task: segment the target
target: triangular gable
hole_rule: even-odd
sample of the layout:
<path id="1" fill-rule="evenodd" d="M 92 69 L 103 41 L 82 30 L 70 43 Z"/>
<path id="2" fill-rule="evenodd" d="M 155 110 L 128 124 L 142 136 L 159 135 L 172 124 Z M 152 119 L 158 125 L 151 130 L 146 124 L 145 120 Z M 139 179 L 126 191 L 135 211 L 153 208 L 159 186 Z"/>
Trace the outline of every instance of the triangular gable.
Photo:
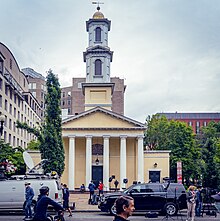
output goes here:
<path id="1" fill-rule="evenodd" d="M 85 128 L 94 128 L 92 129 L 98 128 L 96 129 L 105 128 L 112 128 L 123 129 L 121 128 L 128 129 L 135 129 L 146 130 L 145 125 L 139 122 L 134 120 L 105 109 L 100 107 L 96 107 L 92 109 L 84 112 L 78 115 L 70 117 L 62 121 L 62 128 L 78 128 L 76 129 Z"/>

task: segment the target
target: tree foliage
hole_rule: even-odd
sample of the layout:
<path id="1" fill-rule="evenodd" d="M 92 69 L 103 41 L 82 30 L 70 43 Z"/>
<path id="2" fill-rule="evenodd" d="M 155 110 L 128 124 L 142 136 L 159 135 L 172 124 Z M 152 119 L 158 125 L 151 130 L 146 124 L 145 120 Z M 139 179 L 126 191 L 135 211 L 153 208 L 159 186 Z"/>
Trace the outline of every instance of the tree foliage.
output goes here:
<path id="1" fill-rule="evenodd" d="M 38 127 L 31 128 L 25 123 L 17 122 L 17 127 L 24 129 L 33 134 L 37 137 L 40 143 L 39 147 L 41 154 L 42 159 L 48 159 L 50 162 L 44 165 L 44 169 L 47 174 L 47 172 L 56 171 L 60 176 L 64 170 L 64 151 L 62 139 L 62 133 L 61 122 L 62 124 L 61 115 L 60 103 L 61 99 L 61 91 L 58 79 L 50 69 L 48 72 L 46 86 L 47 84 L 46 106 L 45 118 L 44 122 L 41 127 L 37 128 Z"/>
<path id="2" fill-rule="evenodd" d="M 202 169 L 203 178 L 203 182 L 205 186 L 215 188 L 217 187 L 220 188 L 220 136 L 220 122 L 216 123 L 217 122 L 210 122 L 207 126 L 202 128 L 200 136 L 198 136 L 198 142 L 200 147 L 202 151 L 202 158 L 205 163 L 205 165 Z"/>
<path id="3" fill-rule="evenodd" d="M 9 143 L 4 143 L 4 141 L 2 140 L 0 140 L 0 162 L 7 161 L 7 162 L 11 162 L 16 170 L 6 170 L 6 175 L 11 176 L 9 175 L 16 174 L 23 174 L 25 170 L 25 166 L 23 158 L 23 149 L 20 147 L 13 148 Z"/>
<path id="4" fill-rule="evenodd" d="M 145 133 L 145 144 L 148 149 L 155 150 L 171 150 L 170 159 L 170 174 L 173 179 L 176 179 L 176 168 L 177 170 L 176 164 L 178 161 L 182 161 L 183 171 L 183 176 L 186 180 L 198 178 L 200 174 L 200 169 L 198 169 L 202 163 L 200 159 L 201 154 L 199 149 L 196 145 L 195 138 L 191 127 L 188 127 L 185 123 L 173 120 L 169 121 L 165 116 L 155 115 L 151 116 L 147 118 L 146 125 L 147 129 Z"/>

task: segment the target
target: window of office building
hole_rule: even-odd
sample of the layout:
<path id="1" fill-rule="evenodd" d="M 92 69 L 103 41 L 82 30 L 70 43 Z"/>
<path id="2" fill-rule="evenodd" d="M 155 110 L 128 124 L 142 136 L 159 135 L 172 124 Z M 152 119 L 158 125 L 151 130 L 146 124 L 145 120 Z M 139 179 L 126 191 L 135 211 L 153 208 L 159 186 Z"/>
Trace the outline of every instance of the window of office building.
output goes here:
<path id="1" fill-rule="evenodd" d="M 20 109 L 21 102 L 20 98 L 18 96 L 18 106 Z"/>
<path id="2" fill-rule="evenodd" d="M 4 131 L 4 142 L 7 142 L 7 133 L 8 132 Z"/>
<path id="3" fill-rule="evenodd" d="M 13 138 L 13 146 L 17 145 L 15 143 L 15 141 L 16 139 L 14 135 Z"/>
<path id="4" fill-rule="evenodd" d="M 36 89 L 36 83 L 29 83 L 29 89 Z"/>
<path id="5" fill-rule="evenodd" d="M 13 120 L 9 119 L 9 129 L 12 129 L 12 121 Z"/>
<path id="6" fill-rule="evenodd" d="M 10 98 L 12 101 L 13 94 L 12 90 L 10 88 Z"/>
<path id="7" fill-rule="evenodd" d="M 0 59 L 0 73 L 3 74 L 3 70 L 4 64 L 3 66 L 3 61 L 4 60 Z"/>
<path id="8" fill-rule="evenodd" d="M 196 133 L 197 135 L 200 131 L 200 122 L 198 120 L 196 123 Z"/>
<path id="9" fill-rule="evenodd" d="M 192 122 L 190 120 L 188 123 L 188 126 L 192 126 Z"/>
<path id="10" fill-rule="evenodd" d="M 5 98 L 5 111 L 8 111 L 8 102 Z"/>
<path id="11" fill-rule="evenodd" d="M 14 108 L 14 116 L 16 119 L 16 108 Z"/>
<path id="12" fill-rule="evenodd" d="M 18 111 L 18 119 L 20 122 L 20 111 Z"/>
<path id="13" fill-rule="evenodd" d="M 203 126 L 207 126 L 207 122 L 205 120 L 203 123 Z"/>
<path id="14" fill-rule="evenodd" d="M 0 77 L 0 90 L 2 90 L 2 79 Z"/>
<path id="15" fill-rule="evenodd" d="M 0 107 L 2 107 L 2 95 L 0 95 Z"/>
<path id="16" fill-rule="evenodd" d="M 11 145 L 11 134 L 9 134 L 9 139 L 8 141 Z"/>
<path id="17" fill-rule="evenodd" d="M 7 116 L 5 116 L 5 120 L 4 125 L 5 127 L 9 126 L 7 124 Z"/>
<path id="18" fill-rule="evenodd" d="M 8 88 L 6 84 L 5 85 L 5 95 L 8 95 Z"/>
<path id="19" fill-rule="evenodd" d="M 9 113 L 12 114 L 12 104 L 10 104 L 9 107 Z"/>
<path id="20" fill-rule="evenodd" d="M 14 95 L 14 103 L 16 104 L 17 99 L 17 95 L 15 93 Z"/>
<path id="21" fill-rule="evenodd" d="M 13 126 L 13 131 L 16 132 L 16 123 L 14 121 Z"/>
<path id="22" fill-rule="evenodd" d="M 17 138 L 17 146 L 19 146 L 19 138 Z"/>

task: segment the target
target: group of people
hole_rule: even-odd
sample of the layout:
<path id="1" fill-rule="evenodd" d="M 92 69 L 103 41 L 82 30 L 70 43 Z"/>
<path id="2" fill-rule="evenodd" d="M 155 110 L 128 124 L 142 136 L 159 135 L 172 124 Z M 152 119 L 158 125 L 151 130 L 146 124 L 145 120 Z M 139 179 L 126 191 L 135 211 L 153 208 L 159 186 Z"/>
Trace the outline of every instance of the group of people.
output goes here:
<path id="1" fill-rule="evenodd" d="M 187 217 L 186 221 L 190 221 L 189 220 L 191 217 L 191 221 L 194 221 L 195 216 L 199 217 L 201 216 L 202 204 L 202 187 L 200 186 L 196 187 L 192 185 L 190 186 L 189 186 L 187 194 Z"/>
<path id="2" fill-rule="evenodd" d="M 69 190 L 66 184 L 61 184 L 62 186 L 63 200 L 63 206 L 62 206 L 53 200 L 49 197 L 48 198 L 49 192 L 49 187 L 45 186 L 42 186 L 39 190 L 40 194 L 38 196 L 37 203 L 34 210 L 35 210 L 34 216 L 33 216 L 31 207 L 32 201 L 34 197 L 34 193 L 33 189 L 30 184 L 30 182 L 25 182 L 25 202 L 24 204 L 25 216 L 23 220 L 44 221 L 49 221 L 50 219 L 48 218 L 47 211 L 48 205 L 49 205 L 53 206 L 56 211 L 58 211 L 58 215 L 54 217 L 54 220 L 60 221 L 64 221 L 64 212 L 66 209 L 69 213 L 69 216 L 72 216 L 72 212 L 70 208 L 69 207 Z"/>
<path id="3" fill-rule="evenodd" d="M 97 203 L 97 194 L 95 194 L 95 190 L 98 189 L 98 196 L 101 196 L 103 193 L 104 188 L 104 184 L 100 181 L 99 182 L 98 187 L 95 185 L 93 181 L 91 181 L 88 186 L 89 192 L 90 194 L 88 202 L 89 204 L 96 205 Z"/>

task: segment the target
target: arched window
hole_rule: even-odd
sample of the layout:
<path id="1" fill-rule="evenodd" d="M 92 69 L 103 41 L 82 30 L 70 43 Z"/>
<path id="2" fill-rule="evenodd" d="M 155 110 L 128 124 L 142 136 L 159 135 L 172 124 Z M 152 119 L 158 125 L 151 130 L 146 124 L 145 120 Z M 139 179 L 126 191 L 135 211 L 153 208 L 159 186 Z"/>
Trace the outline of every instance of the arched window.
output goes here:
<path id="1" fill-rule="evenodd" d="M 102 63 L 100 59 L 97 59 L 95 62 L 95 75 L 102 75 Z"/>
<path id="2" fill-rule="evenodd" d="M 98 26 L 95 30 L 95 41 L 100 42 L 101 40 L 101 28 L 99 27 Z"/>

